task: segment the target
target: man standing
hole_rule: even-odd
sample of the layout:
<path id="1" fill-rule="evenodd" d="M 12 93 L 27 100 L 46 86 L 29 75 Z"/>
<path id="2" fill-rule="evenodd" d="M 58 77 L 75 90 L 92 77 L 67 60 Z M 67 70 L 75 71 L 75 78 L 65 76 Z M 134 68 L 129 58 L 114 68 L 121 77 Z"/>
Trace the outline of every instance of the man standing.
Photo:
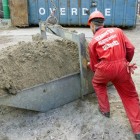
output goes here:
<path id="1" fill-rule="evenodd" d="M 99 107 L 100 112 L 105 116 L 110 118 L 110 106 L 107 93 L 107 83 L 111 81 L 117 90 L 119 95 L 121 98 L 128 117 L 134 133 L 137 140 L 140 140 L 140 104 L 138 94 L 136 91 L 136 89 L 131 77 L 131 74 L 136 67 L 136 65 L 134 64 L 130 64 L 134 54 L 134 47 L 128 39 L 123 33 L 121 29 L 117 28 L 105 28 L 103 27 L 104 23 L 104 17 L 102 13 L 98 11 L 95 11 L 89 16 L 88 23 L 94 35 L 94 36 L 89 45 L 89 51 L 90 61 L 88 65 L 94 73 L 95 72 L 92 82 L 94 88 L 97 96 Z"/>

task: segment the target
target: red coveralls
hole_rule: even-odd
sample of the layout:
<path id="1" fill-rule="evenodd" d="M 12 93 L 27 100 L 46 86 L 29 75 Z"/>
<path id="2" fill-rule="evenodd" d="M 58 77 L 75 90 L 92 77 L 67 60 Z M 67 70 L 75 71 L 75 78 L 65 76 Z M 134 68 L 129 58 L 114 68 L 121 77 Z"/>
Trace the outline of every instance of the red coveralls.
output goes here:
<path id="1" fill-rule="evenodd" d="M 133 130 L 134 134 L 140 134 L 140 105 L 138 95 L 136 91 L 136 89 L 131 77 L 131 74 L 127 72 L 127 62 L 129 62 L 132 60 L 134 53 L 134 47 L 123 33 L 121 29 L 115 28 L 105 28 L 101 27 L 103 28 L 98 29 L 89 45 L 90 67 L 93 72 L 95 72 L 92 82 L 94 88 L 96 93 L 99 105 L 100 110 L 105 113 L 110 111 L 110 107 L 107 92 L 107 84 L 110 80 L 111 81 L 117 90 L 121 98 L 128 117 Z"/>

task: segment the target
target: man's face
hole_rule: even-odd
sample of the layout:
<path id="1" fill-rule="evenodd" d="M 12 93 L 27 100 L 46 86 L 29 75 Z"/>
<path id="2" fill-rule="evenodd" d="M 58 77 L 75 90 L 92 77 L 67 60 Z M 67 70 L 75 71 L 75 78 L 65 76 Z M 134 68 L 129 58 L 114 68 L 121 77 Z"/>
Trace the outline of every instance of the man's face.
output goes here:
<path id="1" fill-rule="evenodd" d="M 95 26 L 93 22 L 90 22 L 90 29 L 91 29 L 94 34 L 95 32 Z"/>

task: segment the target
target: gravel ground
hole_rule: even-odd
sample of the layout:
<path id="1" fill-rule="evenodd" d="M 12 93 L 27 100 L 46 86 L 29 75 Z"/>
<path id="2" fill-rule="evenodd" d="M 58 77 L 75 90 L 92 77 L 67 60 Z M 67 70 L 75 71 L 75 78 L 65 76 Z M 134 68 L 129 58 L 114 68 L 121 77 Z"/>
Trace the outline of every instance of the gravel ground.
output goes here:
<path id="1" fill-rule="evenodd" d="M 53 110 L 43 113 L 26 110 L 19 109 L 10 107 L 0 106 L 0 140 L 95 140 L 135 140 L 135 139 L 131 131 L 131 128 L 127 118 L 123 107 L 120 99 L 116 91 L 113 86 L 108 87 L 108 91 L 111 107 L 111 118 L 109 119 L 104 117 L 99 113 L 98 108 L 97 100 L 94 93 L 85 97 L 82 101 L 80 99 Z M 39 33 L 39 28 L 30 28 L 28 29 L 1 30 L 0 31 L 1 40 L 0 48 L 5 47 L 11 44 L 17 43 L 18 39 L 19 40 L 25 41 L 30 40 L 31 35 L 34 34 Z M 140 38 L 139 40 L 140 32 L 140 25 L 135 29 L 130 29 L 124 30 L 125 33 L 135 46 L 136 47 L 135 54 L 133 61 L 137 63 L 138 67 L 133 76 L 134 81 L 136 85 L 138 91 L 140 94 L 140 69 L 139 71 L 140 63 L 140 58 L 139 60 L 140 52 Z M 83 32 L 86 34 L 86 38 L 90 39 L 93 36 L 89 28 L 73 28 L 79 32 Z"/>

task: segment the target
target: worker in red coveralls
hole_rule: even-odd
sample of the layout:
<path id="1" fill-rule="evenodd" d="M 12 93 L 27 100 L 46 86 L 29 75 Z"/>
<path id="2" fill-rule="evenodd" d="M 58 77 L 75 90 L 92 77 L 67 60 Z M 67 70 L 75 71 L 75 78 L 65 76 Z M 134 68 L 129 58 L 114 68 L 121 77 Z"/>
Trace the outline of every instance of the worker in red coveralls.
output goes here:
<path id="1" fill-rule="evenodd" d="M 88 23 L 94 35 L 94 36 L 90 43 L 89 44 L 89 50 L 90 62 L 88 62 L 88 66 L 94 73 L 95 71 L 94 76 L 92 82 L 94 88 L 97 96 L 99 106 L 99 110 L 104 116 L 109 117 L 110 117 L 110 106 L 108 98 L 107 89 L 107 83 L 111 81 L 117 90 L 119 95 L 121 98 L 128 117 L 134 133 L 137 140 L 140 140 L 140 104 L 138 94 L 135 87 L 134 82 L 133 82 L 131 77 L 131 73 L 133 73 L 136 68 L 136 64 L 130 64 L 134 54 L 134 47 L 128 39 L 124 34 L 122 30 L 118 28 L 105 28 L 103 27 L 104 23 L 104 17 L 102 13 L 98 11 L 95 11 L 89 16 Z"/>

